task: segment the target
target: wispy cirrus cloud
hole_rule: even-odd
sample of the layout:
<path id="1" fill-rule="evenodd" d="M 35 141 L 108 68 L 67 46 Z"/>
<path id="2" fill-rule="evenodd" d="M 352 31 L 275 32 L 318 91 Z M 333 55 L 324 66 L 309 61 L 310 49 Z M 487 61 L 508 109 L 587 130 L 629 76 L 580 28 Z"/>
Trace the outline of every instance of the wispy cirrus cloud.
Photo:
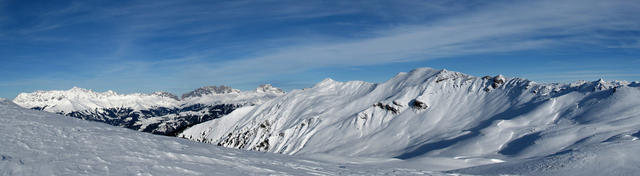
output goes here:
<path id="1" fill-rule="evenodd" d="M 607 35 L 607 31 L 624 30 L 640 30 L 639 18 L 634 15 L 633 10 L 640 10 L 639 4 L 626 1 L 610 1 L 606 2 L 594 1 L 537 1 L 533 2 L 511 2 L 485 5 L 480 8 L 455 14 L 446 14 L 445 18 L 430 20 L 422 24 L 400 24 L 364 32 L 363 37 L 349 38 L 336 38 L 332 40 L 324 41 L 302 36 L 287 36 L 297 45 L 287 45 L 257 51 L 253 56 L 228 60 L 209 62 L 215 55 L 204 53 L 191 57 L 196 59 L 191 62 L 181 63 L 165 69 L 176 72 L 175 79 L 197 79 L 212 82 L 237 83 L 265 79 L 272 75 L 294 74 L 317 68 L 358 66 L 443 58 L 486 53 L 494 53 L 541 49 L 551 47 L 559 47 L 577 44 L 585 44 L 606 46 L 610 45 L 609 41 L 617 41 L 628 40 L 630 36 Z"/>
<path id="2" fill-rule="evenodd" d="M 607 35 L 608 39 L 600 38 L 608 32 L 619 30 L 640 31 L 640 18 L 633 12 L 640 9 L 639 3 L 627 1 L 537 1 L 533 2 L 519 2 L 489 5 L 480 9 L 458 14 L 453 14 L 446 18 L 417 25 L 401 25 L 373 32 L 374 36 L 353 40 L 347 39 L 335 42 L 306 44 L 299 46 L 286 46 L 258 56 L 225 62 L 222 66 L 196 66 L 197 70 L 209 70 L 211 75 L 235 75 L 248 72 L 265 74 L 286 72 L 293 73 L 320 67 L 345 66 L 355 66 L 432 59 L 477 54 L 529 50 L 578 44 L 585 40 L 590 42 L 586 44 L 607 46 L 611 40 L 620 41 L 638 39 L 640 36 L 625 36 Z"/>
<path id="3" fill-rule="evenodd" d="M 640 3 L 632 1 L 565 0 L 561 1 L 426 1 L 412 0 L 396 2 L 381 1 L 153 1 L 138 0 L 125 2 L 74 1 L 44 10 L 27 24 L 12 29 L 2 28 L 0 33 L 10 34 L 11 39 L 32 47 L 34 51 L 15 54 L 11 57 L 36 58 L 34 64 L 44 65 L 48 64 L 63 65 L 53 74 L 33 74 L 22 80 L 0 81 L 14 85 L 46 86 L 50 82 L 37 85 L 35 80 L 53 80 L 61 78 L 58 84 L 83 84 L 104 87 L 119 85 L 155 87 L 166 90 L 185 91 L 191 88 L 213 83 L 237 85 L 259 83 L 280 76 L 295 75 L 322 68 L 353 67 L 460 57 L 491 53 L 495 54 L 522 51 L 555 51 L 549 48 L 582 47 L 592 49 L 621 48 L 634 49 L 640 39 L 640 16 L 636 15 L 640 8 Z M 81 75 L 70 82 L 63 79 L 75 75 Z M 572 52 L 583 52 L 578 48 Z"/>

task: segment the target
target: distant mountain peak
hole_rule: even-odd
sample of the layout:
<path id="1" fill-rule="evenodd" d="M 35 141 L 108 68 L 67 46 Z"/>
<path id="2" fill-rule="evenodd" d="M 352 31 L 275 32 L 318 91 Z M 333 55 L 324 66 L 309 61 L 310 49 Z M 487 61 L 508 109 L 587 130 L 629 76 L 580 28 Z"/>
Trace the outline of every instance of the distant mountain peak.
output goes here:
<path id="1" fill-rule="evenodd" d="M 151 94 L 154 95 L 162 97 L 166 97 L 171 98 L 177 100 L 179 100 L 179 97 L 173 94 L 168 92 L 158 91 L 159 92 L 155 92 Z"/>
<path id="2" fill-rule="evenodd" d="M 82 88 L 75 86 L 74 86 L 70 89 L 66 91 L 73 92 L 93 92 L 93 91 L 88 89 Z"/>
<path id="3" fill-rule="evenodd" d="M 111 90 L 103 92 L 95 92 L 91 90 L 74 86 L 70 89 L 64 90 L 53 90 L 45 91 L 41 90 L 29 93 L 20 93 L 13 101 L 21 106 L 28 108 L 40 108 L 43 110 L 53 112 L 68 112 L 88 110 L 92 110 L 98 108 L 108 108 L 121 107 L 131 108 L 135 110 L 146 109 L 154 107 L 170 107 L 187 106 L 195 104 L 234 104 L 249 105 L 261 103 L 265 101 L 284 94 L 284 91 L 269 84 L 261 85 L 254 91 L 241 91 L 224 85 L 218 86 L 208 86 L 202 87 L 190 92 L 183 94 L 181 98 L 171 93 L 161 91 L 150 93 L 119 94 Z"/>
<path id="4" fill-rule="evenodd" d="M 324 79 L 320 82 L 315 85 L 314 87 L 318 87 L 330 85 L 337 83 L 339 81 L 336 81 L 330 78 L 326 78 Z"/>
<path id="5" fill-rule="evenodd" d="M 234 89 L 230 87 L 222 85 L 220 86 L 208 86 L 202 87 L 190 92 L 186 93 L 182 95 L 182 99 L 188 98 L 191 97 L 200 97 L 204 95 L 215 94 L 223 94 L 236 93 L 240 93 L 240 90 Z"/>
<path id="6" fill-rule="evenodd" d="M 111 90 L 103 92 L 95 92 L 91 90 L 77 87 L 66 90 L 38 91 L 30 93 L 21 93 L 12 101 L 21 106 L 28 108 L 43 108 L 43 110 L 49 110 L 52 112 L 68 112 L 99 108 L 114 107 L 130 107 L 136 109 L 143 109 L 156 106 L 162 106 L 171 107 L 176 106 L 178 101 L 177 97 L 168 93 L 164 93 L 142 94 L 138 93 L 130 94 L 119 94 Z"/>
<path id="7" fill-rule="evenodd" d="M 256 87 L 256 92 L 261 93 L 266 93 L 268 92 L 278 94 L 282 94 L 285 92 L 282 89 L 274 87 L 270 84 L 262 84 L 264 85 L 260 85 L 257 89 Z"/>

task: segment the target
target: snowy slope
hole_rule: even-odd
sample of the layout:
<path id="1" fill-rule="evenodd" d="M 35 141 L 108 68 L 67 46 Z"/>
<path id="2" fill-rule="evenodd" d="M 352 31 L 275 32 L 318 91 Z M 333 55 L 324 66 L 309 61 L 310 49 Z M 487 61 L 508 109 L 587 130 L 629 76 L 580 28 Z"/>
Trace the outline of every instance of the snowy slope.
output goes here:
<path id="1" fill-rule="evenodd" d="M 461 173 L 483 175 L 536 175 L 543 176 L 547 175 L 551 176 L 556 175 L 574 175 L 578 176 L 591 175 L 602 175 L 633 176 L 639 174 L 640 158 L 636 156 L 640 148 L 640 144 L 637 137 L 627 140 L 620 140 L 603 142 L 602 144 L 589 146 L 578 149 L 569 150 L 553 155 L 496 164 L 474 167 L 451 171 L 451 173 Z"/>
<path id="2" fill-rule="evenodd" d="M 185 130 L 179 137 L 211 143 L 225 147 L 299 155 L 325 154 L 355 157 L 395 158 L 417 162 L 431 162 L 430 158 L 448 158 L 453 162 L 474 162 L 480 164 L 520 161 L 524 159 L 556 155 L 564 152 L 586 148 L 598 148 L 604 142 L 613 138 L 630 141 L 635 138 L 625 137 L 640 132 L 640 84 L 621 81 L 606 82 L 602 80 L 591 82 L 582 81 L 570 84 L 541 84 L 520 78 L 490 77 L 476 77 L 452 71 L 422 68 L 406 73 L 401 73 L 386 82 L 377 84 L 358 81 L 342 82 L 327 79 L 308 89 L 296 90 L 261 105 L 243 108 L 224 117 L 200 124 Z M 454 164 L 446 167 L 453 169 L 471 166 Z M 621 165 L 622 169 L 639 170 Z M 639 152 L 635 146 L 630 151 Z"/>
<path id="3" fill-rule="evenodd" d="M 183 95 L 181 99 L 172 94 L 164 92 L 158 92 L 150 94 L 118 94 L 112 91 L 100 92 L 94 92 L 90 90 L 75 87 L 65 91 L 39 91 L 31 93 L 21 93 L 14 99 L 15 103 L 25 108 L 36 109 L 88 120 L 97 121 L 141 131 L 157 134 L 173 136 L 189 126 L 220 117 L 229 113 L 239 107 L 259 104 L 284 94 L 282 90 L 268 84 L 260 86 L 253 91 L 242 91 L 225 86 L 210 86 L 199 88 Z"/>
<path id="4" fill-rule="evenodd" d="M 311 159 L 266 153 L 227 149 L 181 139 L 147 134 L 94 122 L 85 121 L 81 120 L 39 111 L 25 109 L 5 100 L 0 100 L 0 175 L 415 175 L 443 175 L 438 173 L 413 169 L 393 168 L 377 165 L 342 164 Z"/>

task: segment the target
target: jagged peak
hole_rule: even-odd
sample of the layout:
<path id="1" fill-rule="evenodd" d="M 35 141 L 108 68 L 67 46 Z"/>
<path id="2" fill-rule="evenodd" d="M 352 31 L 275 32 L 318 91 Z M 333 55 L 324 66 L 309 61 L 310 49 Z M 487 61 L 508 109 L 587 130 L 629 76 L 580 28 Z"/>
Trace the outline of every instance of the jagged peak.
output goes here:
<path id="1" fill-rule="evenodd" d="M 77 87 L 78 86 L 73 86 L 72 88 L 67 90 L 67 91 L 76 92 L 91 92 L 93 91 L 88 89 Z"/>
<path id="2" fill-rule="evenodd" d="M 222 85 L 218 86 L 208 86 L 202 87 L 190 92 L 186 93 L 182 95 L 182 99 L 188 98 L 191 97 L 200 97 L 204 95 L 215 94 L 223 94 L 236 93 L 240 93 L 240 90 L 234 89 L 230 87 Z"/>
<path id="3" fill-rule="evenodd" d="M 321 82 L 320 82 L 313 86 L 314 87 L 320 87 L 330 85 L 337 83 L 339 82 L 337 81 L 333 80 L 335 79 L 328 78 L 323 79 Z"/>
<path id="4" fill-rule="evenodd" d="M 469 77 L 471 76 L 460 72 L 452 71 L 445 69 L 441 69 L 436 75 L 437 77 L 442 78 L 448 78 L 465 77 Z"/>
<path id="5" fill-rule="evenodd" d="M 110 90 L 105 92 L 98 93 L 91 90 L 74 86 L 74 87 L 71 88 L 66 90 L 47 90 L 49 91 L 42 90 L 34 91 L 36 92 L 26 93 L 24 92 L 19 94 L 16 98 L 38 97 L 58 97 L 79 96 L 88 96 L 109 95 L 116 95 L 118 94 Z"/>
<path id="6" fill-rule="evenodd" d="M 103 92 L 98 92 L 91 90 L 93 89 L 88 89 L 75 86 L 72 87 L 72 88 L 65 91 L 60 91 L 64 93 L 62 94 L 81 95 L 94 95 L 111 96 L 115 96 L 119 95 L 118 93 L 112 90 L 108 90 Z M 57 92 L 59 91 L 53 90 L 51 91 L 37 91 L 39 92 L 48 93 L 52 93 Z"/>
<path id="7" fill-rule="evenodd" d="M 498 75 L 497 75 L 494 77 L 493 78 L 494 81 L 499 82 L 497 81 L 506 82 L 507 78 L 506 80 L 506 77 L 500 74 Z"/>
<path id="8" fill-rule="evenodd" d="M 585 92 L 594 91 L 600 91 L 613 89 L 619 87 L 623 87 L 627 86 L 631 87 L 638 86 L 626 81 L 621 81 L 617 80 L 613 81 L 607 81 L 603 79 L 600 79 L 592 81 L 579 80 L 574 82 L 566 83 L 544 83 L 538 84 L 551 90 L 558 91 L 564 90 L 567 91 L 587 91 Z"/>
<path id="9" fill-rule="evenodd" d="M 34 92 L 28 93 L 21 93 L 16 96 L 13 101 L 16 102 L 29 102 L 52 101 L 58 101 L 72 99 L 98 100 L 110 97 L 130 96 L 134 97 L 155 96 L 166 97 L 174 99 L 179 100 L 177 96 L 166 92 L 156 92 L 149 94 L 134 93 L 132 94 L 119 94 L 113 90 L 109 90 L 102 92 L 95 92 L 89 89 L 82 88 L 74 86 L 70 89 L 64 90 L 51 90 L 47 91 L 39 90 Z"/>
<path id="10" fill-rule="evenodd" d="M 97 94 L 107 96 L 114 96 L 119 95 L 118 93 L 112 90 L 108 90 L 104 92 L 96 92 L 90 89 L 83 88 L 75 86 L 72 87 L 72 88 L 65 91 L 63 91 L 63 92 L 75 94 Z M 55 92 L 55 90 L 53 91 L 37 91 L 40 92 Z"/>
<path id="11" fill-rule="evenodd" d="M 582 80 L 576 81 L 570 84 L 576 86 L 585 85 L 624 85 L 631 84 L 630 82 L 622 80 L 617 80 L 607 81 L 601 78 L 600 79 L 592 81 L 588 81 Z"/>
<path id="12" fill-rule="evenodd" d="M 592 83 L 594 87 L 594 89 L 602 90 L 614 88 L 614 87 L 625 86 L 630 85 L 630 83 L 626 81 L 617 81 L 619 80 L 611 81 L 605 81 L 605 80 L 601 78 Z"/>
<path id="13" fill-rule="evenodd" d="M 177 100 L 179 100 L 179 97 L 173 94 L 168 92 L 158 91 L 156 92 L 154 92 L 150 95 L 154 95 L 162 97 L 166 97 L 171 98 Z"/>
<path id="14" fill-rule="evenodd" d="M 269 93 L 282 94 L 285 92 L 281 89 L 276 87 L 274 87 L 270 84 L 263 84 L 256 88 L 256 92 L 263 93 Z"/>
<path id="15" fill-rule="evenodd" d="M 332 83 L 339 82 L 331 78 L 327 78 L 323 79 L 320 83 Z"/>
<path id="16" fill-rule="evenodd" d="M 433 81 L 437 83 L 443 81 L 456 78 L 463 77 L 471 77 L 471 76 L 458 72 L 452 71 L 445 69 L 435 69 L 427 67 L 419 68 L 414 69 L 409 72 L 401 72 L 396 75 L 392 78 L 383 84 L 394 84 L 411 85 L 415 85 L 427 83 Z"/>
<path id="17" fill-rule="evenodd" d="M 445 69 L 436 69 L 428 67 L 421 67 L 423 68 L 418 68 L 414 69 L 407 73 L 403 72 L 401 72 L 396 76 L 407 75 L 410 77 L 424 77 L 424 78 L 436 76 L 442 78 L 447 77 L 447 78 L 463 76 L 469 76 L 460 72 L 452 71 Z"/>

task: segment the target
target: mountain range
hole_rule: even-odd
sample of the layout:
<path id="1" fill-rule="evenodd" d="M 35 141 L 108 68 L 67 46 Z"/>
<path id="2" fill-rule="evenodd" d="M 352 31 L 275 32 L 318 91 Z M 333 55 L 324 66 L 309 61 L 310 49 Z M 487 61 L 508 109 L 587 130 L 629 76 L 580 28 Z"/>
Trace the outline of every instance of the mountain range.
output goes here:
<path id="1" fill-rule="evenodd" d="M 339 158 L 345 162 L 361 163 L 365 160 L 451 173 L 500 175 L 504 174 L 531 175 L 632 175 L 639 171 L 640 159 L 628 155 L 640 152 L 640 83 L 621 81 L 580 81 L 572 83 L 540 83 L 520 78 L 508 78 L 502 75 L 477 77 L 453 71 L 420 68 L 407 72 L 400 73 L 382 84 L 357 81 L 342 82 L 326 79 L 310 88 L 295 90 L 285 93 L 270 86 L 263 86 L 254 91 L 245 92 L 225 87 L 207 87 L 185 94 L 180 98 L 165 93 L 120 95 L 112 92 L 95 93 L 84 89 L 75 88 L 67 91 L 42 91 L 20 95 L 13 101 L 20 106 L 62 114 L 159 134 L 172 135 L 191 140 L 232 148 L 302 156 L 333 160 Z M 189 116 L 200 117 L 184 125 L 176 122 Z"/>
<path id="2" fill-rule="evenodd" d="M 501 75 L 477 77 L 453 71 L 419 68 L 407 73 L 400 73 L 384 83 L 370 83 L 361 81 L 339 82 L 328 78 L 310 88 L 293 91 L 260 105 L 243 107 L 223 117 L 193 126 L 177 136 L 227 147 L 295 155 L 327 154 L 331 156 L 392 158 L 422 163 L 422 167 L 438 170 L 458 169 L 489 164 L 516 163 L 538 163 L 528 169 L 545 169 L 543 163 L 562 161 L 563 166 L 553 169 L 581 168 L 589 164 L 596 165 L 600 163 L 575 158 L 589 154 L 590 159 L 605 157 L 609 154 L 593 154 L 591 148 L 626 151 L 625 146 L 631 144 L 636 145 L 640 133 L 640 84 L 636 82 L 614 81 L 581 81 L 567 84 L 551 83 L 539 83 L 519 78 L 507 78 Z M 506 164 L 499 167 L 513 167 L 495 174 L 525 174 L 533 171 L 515 168 L 523 166 Z M 639 164 L 638 160 L 626 158 L 625 163 L 609 164 L 614 168 L 625 168 L 631 163 Z M 464 170 L 471 174 L 478 174 L 473 170 Z M 630 147 L 636 152 L 638 147 Z M 590 169 L 582 169 L 600 173 Z"/>
<path id="3" fill-rule="evenodd" d="M 110 90 L 105 92 L 96 92 L 86 89 L 76 87 L 62 91 L 38 91 L 30 93 L 21 93 L 12 102 L 26 108 L 41 110 L 78 118 L 82 119 L 102 122 L 114 125 L 150 133 L 173 136 L 187 127 L 223 116 L 242 106 L 260 104 L 285 93 L 280 89 L 266 84 L 260 86 L 253 91 L 242 91 L 225 86 L 211 86 L 199 88 L 193 91 L 186 93 L 179 98 L 175 95 L 165 92 L 157 92 L 149 94 L 136 93 L 132 94 L 119 94 Z"/>

